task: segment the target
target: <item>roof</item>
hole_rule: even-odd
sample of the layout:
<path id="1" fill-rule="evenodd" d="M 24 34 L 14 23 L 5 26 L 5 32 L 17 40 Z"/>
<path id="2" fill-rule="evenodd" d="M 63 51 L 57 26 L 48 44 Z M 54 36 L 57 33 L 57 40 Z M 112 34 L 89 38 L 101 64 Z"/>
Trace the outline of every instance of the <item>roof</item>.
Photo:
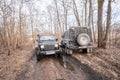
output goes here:
<path id="1" fill-rule="evenodd" d="M 89 27 L 70 27 L 70 29 L 75 29 L 84 28 L 85 29 Z"/>
<path id="2" fill-rule="evenodd" d="M 41 34 L 43 35 L 40 34 L 36 35 L 40 37 L 41 36 L 57 36 L 54 34 Z"/>

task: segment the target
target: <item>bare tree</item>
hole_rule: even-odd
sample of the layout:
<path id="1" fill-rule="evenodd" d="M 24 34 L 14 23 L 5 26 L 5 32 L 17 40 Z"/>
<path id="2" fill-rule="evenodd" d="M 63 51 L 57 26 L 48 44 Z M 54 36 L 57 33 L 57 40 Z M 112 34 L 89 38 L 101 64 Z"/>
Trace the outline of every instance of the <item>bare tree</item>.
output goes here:
<path id="1" fill-rule="evenodd" d="M 67 31 L 67 23 L 68 19 L 67 21 L 68 11 L 67 6 L 69 6 L 65 4 L 65 0 L 62 0 L 62 2 L 64 10 L 64 16 L 65 28 Z"/>
<path id="2" fill-rule="evenodd" d="M 85 4 L 84 2 L 85 8 L 85 15 L 84 13 L 85 17 L 85 26 L 87 26 L 87 0 L 85 0 Z"/>
<path id="3" fill-rule="evenodd" d="M 99 48 L 103 48 L 103 32 L 102 23 L 103 25 L 102 21 L 103 17 L 102 19 L 103 12 L 103 8 L 104 0 L 98 0 L 98 46 Z"/>
<path id="4" fill-rule="evenodd" d="M 104 46 L 102 47 L 106 48 L 108 37 L 109 31 L 111 24 L 111 1 L 113 0 L 108 0 L 108 4 L 107 17 L 107 21 L 106 28 L 106 32 L 104 40 Z"/>
<path id="5" fill-rule="evenodd" d="M 75 0 L 73 0 L 73 9 L 76 20 L 78 24 L 78 26 L 81 26 L 80 19 L 77 7 Z"/>
<path id="6" fill-rule="evenodd" d="M 58 28 L 60 32 L 59 35 L 60 38 L 62 36 L 60 35 L 64 32 L 62 32 L 62 28 L 61 23 L 60 16 L 58 8 L 57 0 L 54 0 L 55 4 L 56 13 L 57 17 L 57 21 L 59 26 Z"/>
<path id="7" fill-rule="evenodd" d="M 30 20 L 30 24 L 32 33 L 33 43 L 35 43 L 35 42 L 34 29 L 34 20 L 33 22 L 34 18 L 33 12 L 35 12 L 32 5 L 34 4 L 32 3 L 28 3 L 29 14 Z"/>
<path id="8" fill-rule="evenodd" d="M 49 19 L 50 23 L 49 22 L 50 27 L 49 30 L 50 28 L 50 33 L 53 33 L 53 18 L 52 14 L 53 8 L 52 6 L 48 6 L 47 9 L 49 15 Z"/>
<path id="9" fill-rule="evenodd" d="M 91 26 L 91 22 L 92 12 L 92 0 L 89 0 L 89 13 L 88 24 L 89 28 Z"/>

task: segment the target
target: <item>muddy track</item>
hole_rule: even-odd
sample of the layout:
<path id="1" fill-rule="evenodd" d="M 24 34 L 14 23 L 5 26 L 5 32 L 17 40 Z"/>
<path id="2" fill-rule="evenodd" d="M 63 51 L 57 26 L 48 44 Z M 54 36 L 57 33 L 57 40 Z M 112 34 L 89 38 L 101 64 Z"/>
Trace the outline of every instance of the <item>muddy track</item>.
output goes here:
<path id="1" fill-rule="evenodd" d="M 88 54 L 76 54 L 72 56 L 74 57 L 80 61 L 80 59 L 82 63 L 88 65 L 93 69 L 96 71 L 97 71 L 102 74 L 105 75 L 111 79 L 109 80 L 119 80 L 119 73 L 120 75 L 119 69 L 119 65 L 115 63 L 119 62 L 117 60 L 115 61 L 108 56 L 110 56 L 110 52 L 107 56 L 107 52 L 106 54 L 100 54 L 96 53 L 98 54 L 93 53 L 95 54 L 90 53 Z M 115 58 L 113 59 L 118 59 L 116 58 Z"/>
<path id="2" fill-rule="evenodd" d="M 60 58 L 56 58 L 54 55 L 50 56 L 45 56 L 41 61 L 37 62 L 36 59 L 35 54 L 28 63 L 26 68 L 27 69 L 20 73 L 16 79 L 17 80 L 109 80 L 108 78 L 98 73 L 93 70 L 88 66 L 83 64 L 75 58 L 71 56 L 63 56 Z"/>

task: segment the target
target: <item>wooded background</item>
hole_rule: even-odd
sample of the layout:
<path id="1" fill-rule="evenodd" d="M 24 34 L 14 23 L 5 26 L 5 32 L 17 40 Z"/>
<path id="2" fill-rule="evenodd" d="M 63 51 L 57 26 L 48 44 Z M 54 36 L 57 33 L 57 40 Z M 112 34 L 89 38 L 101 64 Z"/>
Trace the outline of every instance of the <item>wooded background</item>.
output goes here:
<path id="1" fill-rule="evenodd" d="M 47 5 L 47 7 L 43 10 L 39 10 L 41 9 L 38 5 L 36 8 L 36 4 L 42 5 L 42 0 L 0 0 L 0 46 L 5 47 L 7 47 L 9 51 L 10 50 L 16 49 L 23 46 L 26 41 L 29 40 L 30 35 L 32 35 L 33 41 L 34 43 L 36 40 L 37 33 L 38 34 L 56 34 L 60 40 L 63 33 L 63 32 L 73 26 L 86 27 L 92 28 L 91 29 L 94 43 L 98 44 L 98 47 L 101 48 L 109 48 L 112 46 L 118 47 L 120 44 L 120 21 L 116 19 L 118 18 L 116 17 L 120 17 L 120 9 L 116 10 L 116 7 L 112 7 L 112 5 L 119 5 L 119 0 L 53 0 L 52 3 L 53 4 Z M 112 13 L 113 11 L 114 13 L 114 14 Z"/>

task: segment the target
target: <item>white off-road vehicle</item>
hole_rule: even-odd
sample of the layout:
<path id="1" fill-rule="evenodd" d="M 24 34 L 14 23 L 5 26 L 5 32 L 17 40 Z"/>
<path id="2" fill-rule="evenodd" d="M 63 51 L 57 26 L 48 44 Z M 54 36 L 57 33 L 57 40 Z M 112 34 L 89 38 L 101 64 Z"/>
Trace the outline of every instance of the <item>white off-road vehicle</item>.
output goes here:
<path id="1" fill-rule="evenodd" d="M 74 53 L 73 52 L 73 51 L 77 51 L 82 50 L 82 52 L 87 53 L 87 52 L 91 52 L 93 47 L 93 43 L 92 38 L 91 29 L 86 27 L 72 27 L 63 33 L 65 34 L 62 36 L 62 38 L 61 45 L 65 52 L 65 53 L 70 54 Z"/>

